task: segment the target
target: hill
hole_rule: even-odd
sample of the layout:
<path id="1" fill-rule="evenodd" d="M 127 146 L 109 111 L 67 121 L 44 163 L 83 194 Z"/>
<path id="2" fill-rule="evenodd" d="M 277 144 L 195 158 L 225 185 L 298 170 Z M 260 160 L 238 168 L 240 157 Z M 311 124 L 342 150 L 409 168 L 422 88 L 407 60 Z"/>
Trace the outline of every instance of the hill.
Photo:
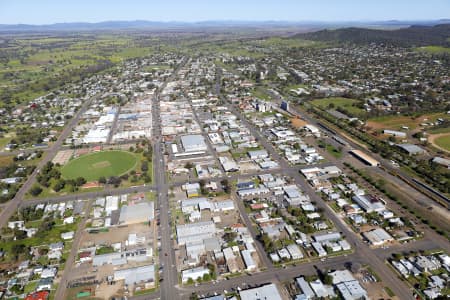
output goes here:
<path id="1" fill-rule="evenodd" d="M 345 42 L 358 44 L 377 43 L 382 43 L 403 46 L 422 46 L 429 45 L 450 46 L 450 24 L 441 24 L 433 26 L 418 26 L 416 25 L 395 30 L 385 30 L 361 28 L 354 27 L 331 30 L 327 29 L 318 31 L 295 35 L 294 38 L 300 38 L 309 40 L 329 42 Z"/>

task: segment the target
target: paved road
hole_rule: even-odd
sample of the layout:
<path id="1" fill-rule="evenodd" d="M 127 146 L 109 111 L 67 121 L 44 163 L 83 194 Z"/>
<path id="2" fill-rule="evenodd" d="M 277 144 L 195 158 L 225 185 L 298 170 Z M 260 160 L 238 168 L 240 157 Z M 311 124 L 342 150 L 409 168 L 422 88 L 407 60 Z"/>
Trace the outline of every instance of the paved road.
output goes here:
<path id="1" fill-rule="evenodd" d="M 89 98 L 91 99 L 85 101 L 82 106 L 76 114 L 69 123 L 63 130 L 54 144 L 44 152 L 42 160 L 38 164 L 36 168 L 28 178 L 19 190 L 14 198 L 10 200 L 0 213 L 0 228 L 2 228 L 7 222 L 11 216 L 15 212 L 22 202 L 27 192 L 32 186 L 40 169 L 48 162 L 52 160 L 68 136 L 70 135 L 73 128 L 78 122 L 83 113 L 87 110 L 91 103 L 93 98 Z"/>
<path id="2" fill-rule="evenodd" d="M 334 213 L 328 205 L 324 202 L 322 198 L 318 196 L 312 188 L 298 172 L 293 172 L 289 165 L 279 154 L 273 146 L 260 132 L 254 125 L 247 121 L 244 115 L 237 109 L 226 99 L 222 97 L 231 111 L 240 118 L 241 122 L 248 128 L 249 128 L 253 136 L 258 139 L 258 141 L 270 154 L 279 163 L 282 168 L 286 168 L 289 174 L 307 195 L 316 203 L 318 207 L 323 209 L 325 216 L 334 223 L 336 227 L 346 238 L 355 249 L 355 252 L 366 258 L 367 262 L 369 262 L 377 274 L 382 278 L 383 282 L 389 286 L 394 292 L 398 296 L 402 299 L 413 299 L 413 295 L 411 291 L 400 279 L 385 266 L 384 261 L 374 254 L 374 252 L 350 229 L 348 227 L 343 220 Z"/>
<path id="3" fill-rule="evenodd" d="M 71 251 L 66 261 L 65 267 L 62 275 L 60 279 L 58 287 L 56 291 L 54 299 L 65 299 L 65 295 L 68 282 L 70 275 L 71 270 L 76 260 L 79 247 L 80 247 L 81 239 L 86 226 L 86 222 L 89 217 L 92 206 L 94 200 L 89 200 L 86 206 L 84 211 L 84 215 L 75 234 L 72 245 Z"/>
<path id="4" fill-rule="evenodd" d="M 172 229 L 170 225 L 170 208 L 168 194 L 168 186 L 166 180 L 166 170 L 164 160 L 164 155 L 163 142 L 161 134 L 160 104 L 159 91 L 155 95 L 153 105 L 153 130 L 155 139 L 154 146 L 154 159 L 153 163 L 154 171 L 154 176 L 160 212 L 160 226 L 161 240 L 160 263 L 163 267 L 161 279 L 160 292 L 161 299 L 174 300 L 179 299 L 178 291 L 174 287 L 178 285 L 178 276 L 176 266 L 175 254 L 173 248 Z M 180 64 L 160 89 L 162 91 L 165 87 L 168 81 L 172 81 L 177 74 L 180 68 L 186 63 L 185 57 Z"/>

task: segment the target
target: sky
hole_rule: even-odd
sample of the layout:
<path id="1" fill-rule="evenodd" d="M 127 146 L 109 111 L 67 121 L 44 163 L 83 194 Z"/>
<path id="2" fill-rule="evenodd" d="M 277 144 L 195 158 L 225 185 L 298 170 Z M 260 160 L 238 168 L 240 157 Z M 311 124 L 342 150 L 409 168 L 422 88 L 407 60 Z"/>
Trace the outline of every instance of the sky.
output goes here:
<path id="1" fill-rule="evenodd" d="M 271 20 L 278 21 L 361 21 L 388 20 L 426 20 L 450 18 L 450 0 L 124 0 L 0 0 L 0 24 L 47 24 L 69 22 L 98 22 L 110 20 L 185 21 L 228 20 L 259 21 Z"/>

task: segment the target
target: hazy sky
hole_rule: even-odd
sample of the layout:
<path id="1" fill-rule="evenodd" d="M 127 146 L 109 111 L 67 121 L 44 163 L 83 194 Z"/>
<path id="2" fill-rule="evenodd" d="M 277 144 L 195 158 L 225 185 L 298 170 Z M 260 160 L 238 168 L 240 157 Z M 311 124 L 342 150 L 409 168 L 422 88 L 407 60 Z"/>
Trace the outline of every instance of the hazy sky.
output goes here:
<path id="1" fill-rule="evenodd" d="M 108 20 L 141 20 L 164 21 L 193 21 L 216 20 L 276 20 L 299 21 L 309 20 L 330 21 L 379 20 L 420 20 L 450 18 L 450 0 L 218 0 L 127 0 L 123 1 L 111 0 L 0 0 L 0 23 L 5 24 L 25 23 L 30 24 L 45 24 L 61 22 L 96 22 Z"/>

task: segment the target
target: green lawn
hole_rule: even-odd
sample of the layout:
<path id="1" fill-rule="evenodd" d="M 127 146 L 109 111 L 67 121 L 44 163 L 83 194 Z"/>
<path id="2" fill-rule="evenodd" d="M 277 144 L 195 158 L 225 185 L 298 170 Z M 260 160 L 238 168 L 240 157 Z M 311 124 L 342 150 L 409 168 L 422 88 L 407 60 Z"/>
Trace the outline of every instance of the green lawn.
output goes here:
<path id="1" fill-rule="evenodd" d="M 443 136 L 436 138 L 435 143 L 440 147 L 449 151 L 450 151 L 450 135 L 447 135 Z"/>
<path id="2" fill-rule="evenodd" d="M 356 106 L 355 105 L 361 102 L 361 101 L 354 99 L 338 97 L 329 97 L 331 98 L 316 99 L 312 101 L 311 100 L 311 104 L 322 109 L 329 109 L 330 105 L 330 104 L 334 105 L 334 109 L 338 108 L 342 108 L 349 112 L 350 113 L 355 115 L 359 115 L 364 113 L 364 110 Z"/>
<path id="3" fill-rule="evenodd" d="M 426 46 L 422 47 L 416 48 L 416 50 L 433 54 L 442 54 L 447 53 L 445 54 L 450 54 L 450 48 L 441 46 Z"/>
<path id="4" fill-rule="evenodd" d="M 447 119 L 448 117 L 447 113 L 441 112 L 443 113 L 432 113 L 424 115 L 418 116 L 412 116 L 394 115 L 384 116 L 368 119 L 368 126 L 378 127 L 375 125 L 381 125 L 384 129 L 388 129 L 399 130 L 403 126 L 407 126 L 411 130 L 415 129 L 422 123 L 426 123 L 435 122 L 439 118 Z"/>
<path id="5" fill-rule="evenodd" d="M 124 151 L 103 151 L 82 156 L 71 161 L 61 169 L 62 175 L 65 179 L 74 179 L 78 177 L 83 177 L 88 181 L 92 181 L 97 180 L 101 177 L 118 176 L 122 175 L 135 168 L 138 163 L 137 157 L 132 153 Z"/>

